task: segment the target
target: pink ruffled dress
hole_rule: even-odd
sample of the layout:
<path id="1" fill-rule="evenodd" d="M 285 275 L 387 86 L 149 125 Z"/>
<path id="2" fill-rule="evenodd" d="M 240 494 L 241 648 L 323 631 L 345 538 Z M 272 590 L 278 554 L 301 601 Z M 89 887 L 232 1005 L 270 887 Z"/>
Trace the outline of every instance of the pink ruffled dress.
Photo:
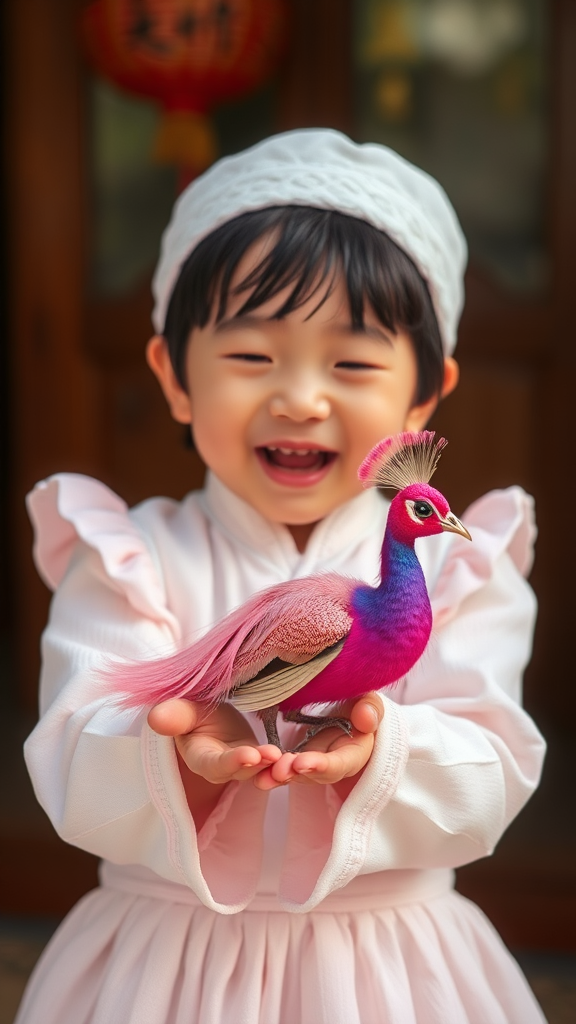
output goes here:
<path id="1" fill-rule="evenodd" d="M 143 714 L 120 712 L 103 691 L 97 670 L 109 655 L 139 659 L 169 652 L 182 638 L 191 639 L 264 586 L 324 569 L 374 580 L 388 506 L 375 491 L 367 491 L 320 523 L 302 555 L 285 528 L 268 522 L 214 478 L 181 503 L 155 498 L 130 511 L 107 487 L 84 476 L 60 475 L 38 485 L 28 501 L 37 536 L 35 552 L 40 574 L 56 591 L 43 645 L 40 722 L 26 743 L 26 758 L 38 797 L 63 839 L 102 857 L 101 887 L 84 897 L 61 926 L 38 963 L 17 1018 L 17 1024 L 500 1024 L 541 1024 L 544 1018 L 517 966 L 480 910 L 453 891 L 453 868 L 488 854 L 537 785 L 545 745 L 520 703 L 521 674 L 530 652 L 535 600 L 523 577 L 529 569 L 534 535 L 530 501 L 519 488 L 490 493 L 464 515 L 475 543 L 446 535 L 423 542 L 419 552 L 432 597 L 435 625 L 432 644 L 407 679 L 384 696 L 386 713 L 369 766 L 344 803 L 330 787 L 287 787 L 266 796 L 249 783 L 231 783 L 198 836 L 188 810 L 171 740 L 151 732 Z"/>

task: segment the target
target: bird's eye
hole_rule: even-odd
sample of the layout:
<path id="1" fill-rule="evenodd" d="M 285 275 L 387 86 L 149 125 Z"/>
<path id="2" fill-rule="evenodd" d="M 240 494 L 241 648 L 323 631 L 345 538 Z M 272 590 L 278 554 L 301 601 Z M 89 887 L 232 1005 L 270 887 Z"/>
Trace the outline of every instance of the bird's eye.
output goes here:
<path id="1" fill-rule="evenodd" d="M 414 502 L 414 511 L 418 518 L 423 519 L 429 518 L 433 513 L 433 507 L 427 502 L 422 500 Z"/>

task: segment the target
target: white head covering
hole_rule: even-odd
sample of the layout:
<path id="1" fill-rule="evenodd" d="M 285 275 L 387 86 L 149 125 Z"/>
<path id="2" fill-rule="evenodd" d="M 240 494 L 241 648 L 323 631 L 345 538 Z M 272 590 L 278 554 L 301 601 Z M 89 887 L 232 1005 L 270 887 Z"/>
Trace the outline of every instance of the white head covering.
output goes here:
<path id="1" fill-rule="evenodd" d="M 272 137 L 236 155 L 222 159 L 189 186 L 178 199 L 162 239 L 161 255 L 152 284 L 155 301 L 153 320 L 156 331 L 162 333 L 169 301 L 183 262 L 200 241 L 225 222 L 244 213 L 272 206 L 294 205 L 333 210 L 361 219 L 386 232 L 412 259 L 428 284 L 446 352 L 451 352 L 456 344 L 457 326 L 464 300 L 463 281 L 467 248 L 457 217 L 443 189 L 434 179 L 386 147 L 375 144 L 357 145 L 341 133 L 329 129 L 292 131 Z"/>

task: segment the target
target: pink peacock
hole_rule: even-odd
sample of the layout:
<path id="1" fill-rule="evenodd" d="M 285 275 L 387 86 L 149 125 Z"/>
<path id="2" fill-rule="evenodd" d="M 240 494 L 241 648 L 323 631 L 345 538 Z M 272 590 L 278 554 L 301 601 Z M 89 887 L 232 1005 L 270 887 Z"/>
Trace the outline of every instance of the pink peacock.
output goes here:
<path id="1" fill-rule="evenodd" d="M 242 712 L 257 712 L 264 724 L 268 741 L 283 750 L 276 726 L 279 711 L 287 721 L 308 725 L 305 742 L 322 729 L 338 726 L 351 735 L 350 721 L 335 714 L 315 715 L 303 711 L 311 705 L 337 704 L 392 685 L 402 679 L 422 656 L 432 630 L 432 611 L 423 573 L 415 551 L 415 540 L 448 531 L 472 539 L 464 526 L 452 512 L 444 496 L 429 484 L 446 441 L 428 430 L 417 433 L 404 432 L 378 442 L 362 463 L 357 474 L 364 485 L 398 490 L 391 502 L 382 546 L 379 584 L 375 586 L 334 573 L 324 573 L 275 585 L 255 595 L 197 641 L 165 659 L 113 666 L 113 685 L 124 707 L 142 706 L 182 697 L 211 706 L 228 699 Z"/>

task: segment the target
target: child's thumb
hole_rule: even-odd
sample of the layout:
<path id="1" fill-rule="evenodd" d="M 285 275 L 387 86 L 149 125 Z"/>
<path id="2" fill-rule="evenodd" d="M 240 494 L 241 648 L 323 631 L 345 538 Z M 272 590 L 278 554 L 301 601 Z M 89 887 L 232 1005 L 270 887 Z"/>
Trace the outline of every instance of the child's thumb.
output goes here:
<path id="1" fill-rule="evenodd" d="M 161 735 L 172 736 L 183 735 L 193 730 L 197 724 L 199 717 L 196 704 L 183 698 L 175 698 L 161 703 L 152 708 L 148 715 L 148 723 L 152 729 Z"/>
<path id="2" fill-rule="evenodd" d="M 350 718 L 353 725 L 359 732 L 366 733 L 375 732 L 379 726 L 384 716 L 384 704 L 379 694 L 375 692 L 370 692 L 355 703 L 351 711 Z"/>

